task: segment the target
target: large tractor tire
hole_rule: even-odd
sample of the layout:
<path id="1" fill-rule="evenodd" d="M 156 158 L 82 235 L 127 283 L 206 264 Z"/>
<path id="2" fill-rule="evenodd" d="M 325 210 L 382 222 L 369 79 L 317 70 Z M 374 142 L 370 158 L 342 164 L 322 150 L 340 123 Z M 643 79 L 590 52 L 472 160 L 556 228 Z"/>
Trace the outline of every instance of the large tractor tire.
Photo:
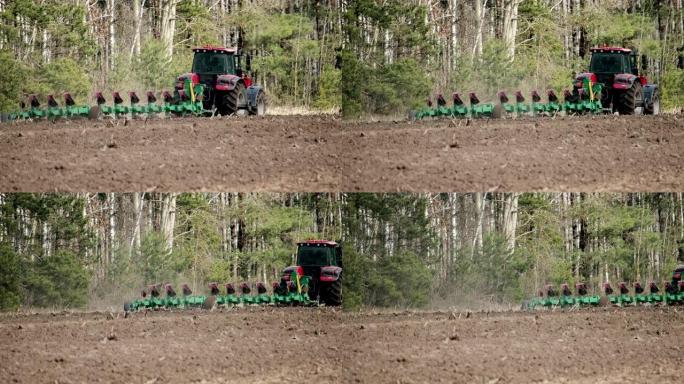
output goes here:
<path id="1" fill-rule="evenodd" d="M 656 115 L 660 114 L 660 104 L 658 90 L 656 89 L 653 94 L 651 100 L 651 104 L 649 105 L 644 107 L 644 114 L 649 115 Z"/>
<path id="2" fill-rule="evenodd" d="M 638 104 L 643 100 L 643 92 L 641 84 L 639 82 L 635 81 L 629 89 L 624 92 L 619 93 L 614 96 L 614 106 L 616 111 L 621 115 L 634 115 Z"/>
<path id="3" fill-rule="evenodd" d="M 320 298 L 323 303 L 327 306 L 340 306 L 342 303 L 342 275 L 338 279 L 330 284 L 326 284 L 325 286 L 321 287 Z"/>
<path id="4" fill-rule="evenodd" d="M 252 109 L 250 111 L 250 115 L 262 116 L 266 114 L 266 100 L 265 95 L 263 91 L 259 91 L 259 92 L 256 98 L 256 106 Z"/>
<path id="5" fill-rule="evenodd" d="M 240 111 L 246 111 L 247 102 L 246 97 L 245 88 L 242 83 L 238 83 L 234 89 L 221 95 L 221 99 L 219 105 L 217 105 L 217 109 L 220 115 L 230 115 L 235 114 L 240 115 L 245 113 Z"/>

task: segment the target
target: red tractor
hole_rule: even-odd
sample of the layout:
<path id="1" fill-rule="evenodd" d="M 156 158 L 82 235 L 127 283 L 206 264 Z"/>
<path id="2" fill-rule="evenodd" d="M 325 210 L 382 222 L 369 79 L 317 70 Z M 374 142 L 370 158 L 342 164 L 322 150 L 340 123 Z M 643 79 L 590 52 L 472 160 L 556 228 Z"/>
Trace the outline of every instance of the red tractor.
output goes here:
<path id="1" fill-rule="evenodd" d="M 261 86 L 254 84 L 249 72 L 251 71 L 251 57 L 247 55 L 243 66 L 242 60 L 243 56 L 239 49 L 231 48 L 206 46 L 193 49 L 194 54 L 191 74 L 187 73 L 178 77 L 175 87 L 177 91 L 185 90 L 185 83 L 189 80 L 192 86 L 199 84 L 204 85 L 203 98 L 203 105 L 205 110 L 212 111 L 222 115 L 264 115 L 266 111 L 266 100 L 264 91 Z"/>
<path id="2" fill-rule="evenodd" d="M 589 71 L 578 75 L 575 81 L 573 96 L 578 99 L 589 97 L 583 90 L 583 85 L 586 78 L 593 84 L 602 84 L 601 94 L 592 96 L 601 100 L 604 111 L 628 115 L 640 112 L 647 114 L 659 114 L 660 108 L 658 86 L 654 84 L 649 84 L 647 78 L 639 72 L 637 51 L 625 48 L 604 46 L 590 49 L 592 53 Z M 642 69 L 646 70 L 646 59 L 642 55 Z"/>
<path id="3" fill-rule="evenodd" d="M 298 243 L 295 265 L 284 269 L 282 277 L 283 282 L 289 282 L 293 273 L 296 272 L 299 277 L 306 276 L 310 278 L 308 293 L 309 297 L 313 300 L 317 300 L 329 306 L 340 306 L 342 303 L 342 246 L 336 242 L 324 240 L 309 240 Z"/>

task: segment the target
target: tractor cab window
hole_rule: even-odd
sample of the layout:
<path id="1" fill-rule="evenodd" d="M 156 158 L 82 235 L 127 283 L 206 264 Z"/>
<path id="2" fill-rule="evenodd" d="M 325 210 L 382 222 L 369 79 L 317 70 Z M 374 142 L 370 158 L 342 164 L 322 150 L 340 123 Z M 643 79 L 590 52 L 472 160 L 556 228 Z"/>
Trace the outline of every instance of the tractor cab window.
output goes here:
<path id="1" fill-rule="evenodd" d="M 603 53 L 597 52 L 592 55 L 590 67 L 590 71 L 594 73 L 622 73 L 631 72 L 631 67 L 629 61 L 629 55 L 618 53 Z"/>
<path id="2" fill-rule="evenodd" d="M 337 265 L 336 261 L 334 248 L 319 246 L 309 246 L 303 245 L 298 248 L 297 260 L 297 264 L 303 266 L 322 266 Z"/>
<path id="3" fill-rule="evenodd" d="M 233 55 L 217 52 L 196 52 L 194 55 L 192 70 L 193 73 L 206 74 L 230 74 L 234 73 L 234 64 Z"/>

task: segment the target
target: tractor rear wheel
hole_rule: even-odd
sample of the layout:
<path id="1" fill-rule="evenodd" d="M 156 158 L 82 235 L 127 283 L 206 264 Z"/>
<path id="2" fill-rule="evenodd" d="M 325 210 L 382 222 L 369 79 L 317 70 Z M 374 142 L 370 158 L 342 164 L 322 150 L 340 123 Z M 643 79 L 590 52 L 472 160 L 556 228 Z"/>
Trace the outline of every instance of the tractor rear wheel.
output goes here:
<path id="1" fill-rule="evenodd" d="M 338 279 L 330 284 L 323 285 L 320 295 L 321 301 L 323 301 L 326 306 L 340 306 L 342 303 L 342 275 Z"/>
<path id="2" fill-rule="evenodd" d="M 250 110 L 250 115 L 253 115 L 262 116 L 266 114 L 266 100 L 265 95 L 263 91 L 259 91 L 259 92 L 256 98 L 256 104 L 254 108 L 255 109 Z"/>
<path id="3" fill-rule="evenodd" d="M 233 90 L 229 91 L 220 96 L 220 101 L 217 106 L 218 113 L 222 115 L 226 115 L 239 114 L 239 110 L 246 107 L 245 89 L 243 83 L 238 83 Z"/>
<path id="4" fill-rule="evenodd" d="M 619 93 L 614 96 L 614 106 L 616 111 L 621 115 L 631 115 L 635 114 L 635 111 L 639 101 L 643 99 L 643 93 L 641 85 L 639 82 L 635 81 L 629 89 L 624 92 Z"/>
<path id="5" fill-rule="evenodd" d="M 644 106 L 644 114 L 651 115 L 658 115 L 660 112 L 660 108 L 659 95 L 657 89 L 652 92 L 654 93 L 653 94 L 651 100 L 651 104 L 647 106 Z"/>

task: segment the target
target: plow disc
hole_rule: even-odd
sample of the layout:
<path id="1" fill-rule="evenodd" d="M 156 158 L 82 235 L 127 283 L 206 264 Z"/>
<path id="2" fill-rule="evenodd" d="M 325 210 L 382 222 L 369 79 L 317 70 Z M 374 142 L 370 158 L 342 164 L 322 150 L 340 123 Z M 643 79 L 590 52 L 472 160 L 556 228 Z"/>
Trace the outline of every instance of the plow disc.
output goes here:
<path id="1" fill-rule="evenodd" d="M 124 311 L 129 312 L 150 309 L 184 309 L 197 308 L 210 309 L 216 306 L 230 307 L 264 305 L 291 306 L 309 306 L 318 305 L 318 301 L 310 299 L 308 292 L 310 280 L 308 276 L 299 277 L 294 274 L 289 282 L 282 278 L 280 283 L 274 282 L 269 293 L 264 283 L 251 284 L 242 282 L 237 288 L 231 283 L 224 284 L 224 289 L 220 288 L 218 283 L 209 283 L 209 295 L 194 295 L 187 284 L 183 284 L 181 296 L 176 293 L 171 284 L 165 284 L 162 290 L 160 285 L 152 285 L 142 291 L 141 298 L 124 304 Z"/>

